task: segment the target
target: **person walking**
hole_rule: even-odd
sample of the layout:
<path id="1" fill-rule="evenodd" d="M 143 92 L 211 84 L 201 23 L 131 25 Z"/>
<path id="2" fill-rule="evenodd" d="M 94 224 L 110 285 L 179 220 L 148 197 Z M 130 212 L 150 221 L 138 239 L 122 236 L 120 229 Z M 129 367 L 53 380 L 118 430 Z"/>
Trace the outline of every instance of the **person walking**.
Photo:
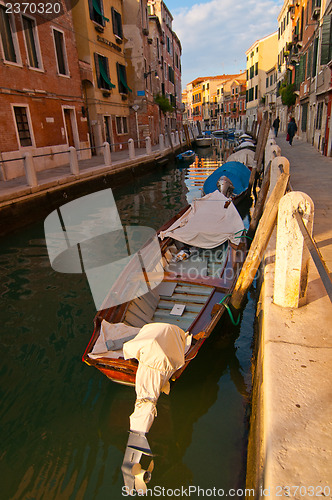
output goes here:
<path id="1" fill-rule="evenodd" d="M 297 126 L 295 122 L 295 119 L 292 117 L 289 122 L 287 130 L 289 137 L 289 144 L 292 145 L 292 142 L 295 134 L 297 130 Z"/>
<path id="2" fill-rule="evenodd" d="M 278 116 L 277 116 L 274 121 L 272 127 L 273 125 L 275 136 L 276 137 L 277 137 L 280 124 L 280 120 Z"/>

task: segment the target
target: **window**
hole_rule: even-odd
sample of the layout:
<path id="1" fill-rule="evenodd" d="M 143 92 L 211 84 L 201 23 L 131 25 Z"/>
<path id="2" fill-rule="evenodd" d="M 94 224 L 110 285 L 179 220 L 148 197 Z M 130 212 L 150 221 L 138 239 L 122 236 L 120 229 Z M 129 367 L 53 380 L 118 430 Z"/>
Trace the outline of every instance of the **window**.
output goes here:
<path id="1" fill-rule="evenodd" d="M 2 5 L 0 5 L 0 30 L 2 46 L 5 61 L 15 63 L 20 63 L 16 33 L 13 16 L 6 13 L 6 8 Z"/>
<path id="2" fill-rule="evenodd" d="M 122 40 L 123 38 L 122 23 L 121 14 L 118 12 L 112 7 L 111 12 L 112 10 L 112 16 L 113 32 L 115 35 L 117 37 Z"/>
<path id="3" fill-rule="evenodd" d="M 125 66 L 118 63 L 117 64 L 118 84 L 119 92 L 123 94 L 128 94 L 128 92 L 132 92 L 132 90 L 128 87 L 127 83 L 126 70 Z"/>
<path id="4" fill-rule="evenodd" d="M 170 66 L 168 66 L 168 69 L 169 81 L 174 84 L 174 69 Z"/>
<path id="5" fill-rule="evenodd" d="M 23 29 L 27 53 L 29 62 L 29 66 L 32 68 L 36 68 L 41 69 L 41 60 L 38 41 L 37 33 L 36 24 L 35 20 L 25 16 L 22 16 Z"/>
<path id="6" fill-rule="evenodd" d="M 255 88 L 255 101 L 258 97 L 258 85 L 256 85 Z"/>
<path id="7" fill-rule="evenodd" d="M 172 50 L 171 41 L 169 37 L 167 36 L 166 35 L 167 45 L 167 51 L 171 56 L 172 54 Z"/>
<path id="8" fill-rule="evenodd" d="M 116 119 L 116 130 L 118 135 L 125 134 L 129 133 L 128 132 L 127 117 L 122 116 L 117 116 Z"/>
<path id="9" fill-rule="evenodd" d="M 302 105 L 302 113 L 301 126 L 301 130 L 302 132 L 306 132 L 307 128 L 307 120 L 308 108 L 308 104 L 306 103 Z"/>
<path id="10" fill-rule="evenodd" d="M 318 103 L 317 109 L 316 122 L 315 126 L 316 130 L 320 130 L 321 129 L 322 121 L 323 106 L 323 102 L 322 101 Z"/>
<path id="11" fill-rule="evenodd" d="M 21 147 L 25 147 L 32 146 L 32 140 L 29 123 L 27 111 L 27 107 L 23 106 L 14 106 L 13 108 L 15 117 L 18 134 Z"/>
<path id="12" fill-rule="evenodd" d="M 68 71 L 66 53 L 64 37 L 64 33 L 53 28 L 53 35 L 54 39 L 56 56 L 58 72 L 61 75 L 68 75 Z"/>
<path id="13" fill-rule="evenodd" d="M 270 75 L 270 85 L 274 84 L 273 83 L 273 75 L 274 74 Z"/>
<path id="14" fill-rule="evenodd" d="M 101 26 L 105 26 L 105 22 L 109 22 L 109 19 L 104 16 L 103 0 L 89 0 L 90 19 Z"/>
<path id="15" fill-rule="evenodd" d="M 269 85 L 269 77 L 266 77 L 266 89 Z"/>
<path id="16" fill-rule="evenodd" d="M 108 58 L 96 53 L 95 54 L 95 64 L 96 76 L 98 88 L 104 89 L 106 90 L 110 90 L 115 87 L 115 85 L 111 83 L 110 78 L 109 69 Z"/>
<path id="17" fill-rule="evenodd" d="M 255 76 L 259 75 L 258 74 L 258 62 L 256 62 L 255 65 Z"/>

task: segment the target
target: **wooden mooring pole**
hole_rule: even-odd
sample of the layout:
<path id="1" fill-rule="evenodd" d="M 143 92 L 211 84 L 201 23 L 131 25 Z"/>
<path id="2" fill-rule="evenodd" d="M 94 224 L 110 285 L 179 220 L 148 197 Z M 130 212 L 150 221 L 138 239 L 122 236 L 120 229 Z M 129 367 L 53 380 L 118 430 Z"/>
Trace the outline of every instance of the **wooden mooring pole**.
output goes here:
<path id="1" fill-rule="evenodd" d="M 281 198 L 285 193 L 289 179 L 289 174 L 282 172 L 266 204 L 265 209 L 258 225 L 257 230 L 238 279 L 235 286 L 230 302 L 231 306 L 236 310 L 240 309 L 242 301 L 247 291 L 251 285 L 255 276 L 265 251 L 276 221 L 278 210 L 278 205 Z"/>

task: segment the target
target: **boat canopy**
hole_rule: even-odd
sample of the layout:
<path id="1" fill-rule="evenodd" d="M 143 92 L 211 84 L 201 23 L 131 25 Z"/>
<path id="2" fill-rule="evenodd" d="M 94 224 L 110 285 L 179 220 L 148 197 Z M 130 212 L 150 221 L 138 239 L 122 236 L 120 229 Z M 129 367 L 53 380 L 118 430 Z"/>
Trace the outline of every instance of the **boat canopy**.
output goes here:
<path id="1" fill-rule="evenodd" d="M 159 236 L 162 240 L 166 237 L 171 237 L 176 240 L 192 246 L 207 249 L 214 248 L 229 240 L 236 245 L 239 241 L 235 235 L 245 228 L 240 215 L 233 204 L 231 203 L 225 207 L 225 202 L 230 200 L 217 190 L 192 202 L 190 208 L 172 225 L 165 231 L 160 231 Z"/>

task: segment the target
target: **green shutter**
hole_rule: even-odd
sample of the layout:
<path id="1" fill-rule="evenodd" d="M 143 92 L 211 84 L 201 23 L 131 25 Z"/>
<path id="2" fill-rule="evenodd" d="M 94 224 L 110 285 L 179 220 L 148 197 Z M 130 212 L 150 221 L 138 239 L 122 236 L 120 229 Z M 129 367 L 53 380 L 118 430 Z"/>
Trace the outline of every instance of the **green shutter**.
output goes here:
<path id="1" fill-rule="evenodd" d="M 307 67 L 307 71 L 306 74 L 307 78 L 310 78 L 312 74 L 312 57 L 313 49 L 312 45 L 311 45 L 308 51 Z"/>
<path id="2" fill-rule="evenodd" d="M 329 64 L 328 63 L 331 58 L 331 15 L 330 15 L 323 17 L 322 31 L 321 54 L 321 65 Z"/>
<path id="3" fill-rule="evenodd" d="M 111 83 L 111 82 L 108 75 L 103 63 L 101 59 L 99 58 L 98 57 L 99 68 L 100 74 L 102 78 L 105 82 L 110 88 L 115 88 L 115 85 Z"/>
<path id="4" fill-rule="evenodd" d="M 99 4 L 97 0 L 92 0 L 93 9 L 101 16 L 104 21 L 109 22 L 109 19 L 104 16 Z"/>
<path id="5" fill-rule="evenodd" d="M 317 63 L 318 45 L 318 38 L 315 38 L 313 52 L 313 56 L 312 71 L 312 75 L 313 77 L 316 76 L 317 70 Z"/>

